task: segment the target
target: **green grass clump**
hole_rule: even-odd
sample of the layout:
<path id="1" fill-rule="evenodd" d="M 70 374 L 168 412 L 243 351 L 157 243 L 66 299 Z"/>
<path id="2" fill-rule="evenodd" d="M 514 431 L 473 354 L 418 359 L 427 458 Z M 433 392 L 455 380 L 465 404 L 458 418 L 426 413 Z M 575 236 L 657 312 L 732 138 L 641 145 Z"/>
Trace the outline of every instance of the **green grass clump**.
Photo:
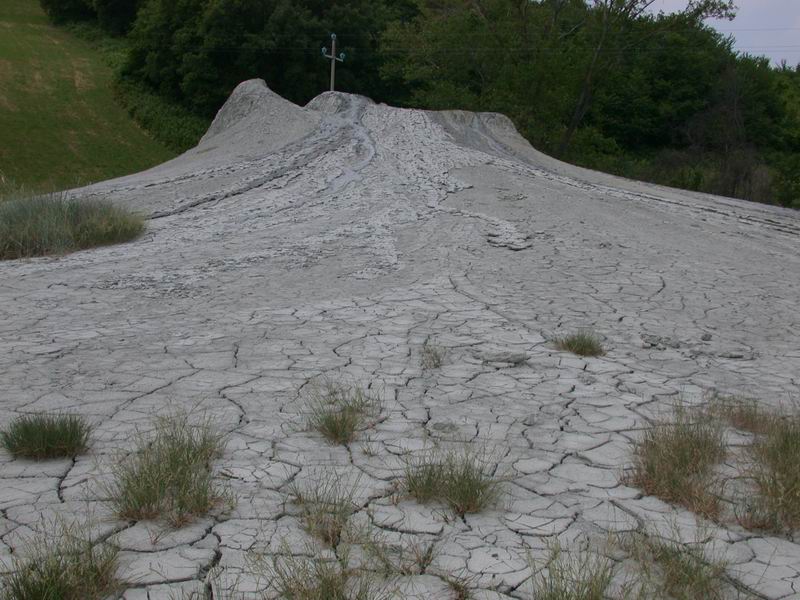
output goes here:
<path id="1" fill-rule="evenodd" d="M 751 450 L 755 463 L 752 475 L 755 480 L 767 512 L 774 517 L 773 521 L 790 530 L 800 529 L 800 463 L 800 417 L 794 416 L 786 419 L 776 418 L 766 432 L 756 440 Z"/>
<path id="2" fill-rule="evenodd" d="M 682 505 L 699 514 L 712 518 L 719 514 L 719 498 L 713 493 L 712 468 L 726 455 L 721 426 L 710 416 L 699 412 L 693 418 L 685 408 L 678 406 L 672 421 L 657 424 L 645 431 L 643 437 L 634 443 L 634 452 L 633 468 L 629 478 L 630 483 L 644 490 L 647 494 L 656 496 L 666 501 Z"/>
<path id="3" fill-rule="evenodd" d="M 74 457 L 87 449 L 90 427 L 82 417 L 75 415 L 61 415 L 31 414 L 21 416 L 12 421 L 8 428 L 0 432 L 0 441 L 5 449 L 13 456 L 37 459 L 46 459 L 62 457 Z"/>
<path id="4" fill-rule="evenodd" d="M 382 533 L 373 530 L 366 533 L 361 541 L 362 546 L 374 563 L 373 569 L 387 577 L 410 576 L 425 574 L 435 558 L 436 547 L 433 541 L 426 543 L 420 541 L 408 543 L 388 541 Z"/>
<path id="5" fill-rule="evenodd" d="M 336 548 L 346 532 L 348 521 L 358 507 L 354 500 L 358 480 L 352 485 L 346 485 L 336 473 L 332 473 L 314 478 L 310 485 L 303 489 L 294 484 L 290 491 L 296 504 L 300 507 L 300 516 L 306 529 L 309 533 L 329 546 Z"/>
<path id="6" fill-rule="evenodd" d="M 71 199 L 57 193 L 43 196 L 11 199 L 0 203 L 0 259 L 13 259 L 67 253 L 83 249 L 129 241 L 139 236 L 144 231 L 144 218 L 117 207 L 106 201 Z"/>
<path id="7" fill-rule="evenodd" d="M 590 552 L 567 553 L 557 544 L 550 549 L 550 554 L 545 564 L 537 572 L 536 565 L 532 565 L 533 574 L 532 581 L 533 591 L 532 598 L 536 600 L 604 600 L 613 576 L 613 564 L 611 560 L 603 556 Z"/>
<path id="8" fill-rule="evenodd" d="M 721 417 L 731 424 L 734 428 L 756 434 L 763 434 L 768 432 L 772 429 L 779 417 L 761 407 L 755 399 L 736 396 L 713 395 L 710 400 L 709 407 L 710 413 Z"/>
<path id="9" fill-rule="evenodd" d="M 499 482 L 490 473 L 488 467 L 480 457 L 468 451 L 460 453 L 451 451 L 444 453 L 432 453 L 419 460 L 408 465 L 405 475 L 405 490 L 419 502 L 424 503 L 437 501 L 444 502 L 458 515 L 479 512 L 494 503 L 499 495 Z"/>
<path id="10" fill-rule="evenodd" d="M 420 362 L 423 369 L 436 369 L 441 367 L 444 362 L 446 351 L 444 347 L 426 342 L 422 347 L 421 351 Z"/>
<path id="11" fill-rule="evenodd" d="M 13 572 L 6 576 L 0 584 L 0 597 L 4 600 L 99 600 L 108 597 L 117 587 L 116 574 L 118 551 L 113 547 L 94 543 L 75 526 L 61 526 L 61 531 L 34 541 L 26 554 L 26 558 L 15 561 Z"/>
<path id="12" fill-rule="evenodd" d="M 361 387 L 328 381 L 320 387 L 314 389 L 308 407 L 309 414 L 308 423 L 309 428 L 317 430 L 332 443 L 346 445 L 354 440 L 357 432 L 363 428 L 369 420 L 380 414 L 380 399 Z"/>
<path id="13" fill-rule="evenodd" d="M 121 518 L 135 520 L 162 518 L 175 527 L 190 522 L 193 517 L 205 514 L 228 497 L 214 483 L 210 461 L 221 454 L 224 445 L 222 436 L 216 432 L 207 420 L 195 425 L 190 423 L 187 415 L 183 413 L 157 419 L 155 429 L 151 436 L 140 436 L 136 450 L 129 456 L 118 463 L 114 470 L 115 480 L 109 486 L 109 493 L 117 515 Z"/>
<path id="14" fill-rule="evenodd" d="M 557 338 L 554 341 L 556 348 L 563 351 L 568 351 L 581 356 L 588 356 L 593 357 L 602 356 L 605 352 L 602 346 L 600 338 L 594 332 L 584 331 Z"/>
<path id="15" fill-rule="evenodd" d="M 397 596 L 374 575 L 365 571 L 348 567 L 348 552 L 343 548 L 336 559 L 324 560 L 318 558 L 296 557 L 288 555 L 272 557 L 265 568 L 260 568 L 269 579 L 281 598 L 287 600 L 388 600 Z"/>
<path id="16" fill-rule="evenodd" d="M 639 534 L 635 534 L 624 544 L 641 569 L 640 576 L 645 580 L 645 588 L 650 591 L 646 597 L 674 600 L 723 600 L 727 598 L 725 580 L 726 565 L 722 561 L 707 558 L 699 545 L 687 545 Z"/>

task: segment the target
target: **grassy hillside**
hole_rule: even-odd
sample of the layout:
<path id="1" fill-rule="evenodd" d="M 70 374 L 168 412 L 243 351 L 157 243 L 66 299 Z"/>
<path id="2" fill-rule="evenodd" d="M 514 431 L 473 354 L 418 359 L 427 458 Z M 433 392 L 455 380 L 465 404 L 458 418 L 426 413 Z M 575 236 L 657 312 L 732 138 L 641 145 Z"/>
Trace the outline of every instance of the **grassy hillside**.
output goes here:
<path id="1" fill-rule="evenodd" d="M 88 43 L 50 25 L 36 0 L 1 0 L 0 5 L 0 176 L 26 186 L 37 188 L 61 188 L 135 172 L 169 159 L 173 154 L 139 128 L 124 109 L 115 102 L 112 93 L 112 69 Z"/>

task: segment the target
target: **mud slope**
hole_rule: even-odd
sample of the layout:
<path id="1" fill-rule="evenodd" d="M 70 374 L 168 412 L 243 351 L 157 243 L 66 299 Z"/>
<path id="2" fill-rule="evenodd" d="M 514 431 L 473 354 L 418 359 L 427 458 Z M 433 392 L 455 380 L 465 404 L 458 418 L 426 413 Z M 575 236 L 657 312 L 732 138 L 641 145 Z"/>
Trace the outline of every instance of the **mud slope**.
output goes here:
<path id="1" fill-rule="evenodd" d="M 76 460 L 34 464 L 0 453 L 0 566 L 7 565 L 44 514 L 96 519 L 100 532 L 121 547 L 125 599 L 161 598 L 202 585 L 213 566 L 235 576 L 252 545 L 301 548 L 304 534 L 288 495 L 289 482 L 312 480 L 325 468 L 359 480 L 361 513 L 389 536 L 437 545 L 428 574 L 404 578 L 403 597 L 451 598 L 440 573 L 459 574 L 484 598 L 523 597 L 530 574 L 526 556 L 542 556 L 548 540 L 605 539 L 606 532 L 650 528 L 693 541 L 702 537 L 728 560 L 731 580 L 767 599 L 800 595 L 800 546 L 785 538 L 748 533 L 734 524 L 696 526 L 692 516 L 619 482 L 634 432 L 681 396 L 695 403 L 710 389 L 747 394 L 774 405 L 797 398 L 800 381 L 800 217 L 791 211 L 647 185 L 571 167 L 534 151 L 501 115 L 400 110 L 347 94 L 324 93 L 302 109 L 276 96 L 259 80 L 240 85 L 197 148 L 153 170 L 80 190 L 83 195 L 105 197 L 151 215 L 147 235 L 134 243 L 55 258 L 0 263 L 0 423 L 35 409 L 84 413 L 95 425 L 90 453 Z M 109 516 L 99 483 L 119 450 L 131 448 L 133 432 L 155 414 L 179 406 L 206 409 L 229 435 L 226 452 L 216 466 L 237 496 L 234 511 L 158 536 L 154 524 L 121 522 Z M 460 520 L 392 494 L 405 460 L 432 446 L 466 442 L 488 450 L 507 482 L 498 507 Z M 382 417 L 349 448 L 334 447 L 303 427 L 304 399 L 309 382 L 320 375 L 345 376 L 384 391 Z M 552 348 L 552 337 L 589 326 L 603 336 L 608 355 L 586 360 Z M 442 368 L 422 370 L 419 352 L 426 341 L 448 349 Z"/>

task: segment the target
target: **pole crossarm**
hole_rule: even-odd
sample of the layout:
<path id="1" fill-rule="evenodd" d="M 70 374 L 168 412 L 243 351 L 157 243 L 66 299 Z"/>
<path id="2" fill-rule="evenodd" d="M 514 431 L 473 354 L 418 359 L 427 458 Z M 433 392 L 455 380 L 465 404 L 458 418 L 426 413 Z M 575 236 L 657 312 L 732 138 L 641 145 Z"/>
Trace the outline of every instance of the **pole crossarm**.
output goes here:
<path id="1" fill-rule="evenodd" d="M 335 70 L 336 62 L 344 62 L 345 58 L 345 53 L 341 52 L 337 57 L 336 52 L 336 45 L 337 37 L 335 33 L 331 33 L 331 53 L 328 55 L 328 47 L 322 47 L 322 56 L 327 59 L 331 59 L 330 91 L 335 91 Z"/>

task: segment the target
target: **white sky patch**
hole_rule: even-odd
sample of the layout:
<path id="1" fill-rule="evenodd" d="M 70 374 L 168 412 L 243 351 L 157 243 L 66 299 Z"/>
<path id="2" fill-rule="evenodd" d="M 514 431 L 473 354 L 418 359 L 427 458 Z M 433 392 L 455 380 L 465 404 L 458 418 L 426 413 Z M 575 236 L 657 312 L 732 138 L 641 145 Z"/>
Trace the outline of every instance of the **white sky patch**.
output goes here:
<path id="1" fill-rule="evenodd" d="M 792 67 L 800 62 L 800 0 L 735 0 L 739 8 L 736 19 L 732 22 L 712 20 L 708 22 L 722 33 L 733 36 L 736 40 L 735 47 L 738 51 L 754 55 L 768 56 L 775 65 L 780 64 L 783 59 Z M 656 0 L 652 7 L 653 12 L 663 11 L 670 12 L 681 9 L 686 6 L 686 0 Z"/>

